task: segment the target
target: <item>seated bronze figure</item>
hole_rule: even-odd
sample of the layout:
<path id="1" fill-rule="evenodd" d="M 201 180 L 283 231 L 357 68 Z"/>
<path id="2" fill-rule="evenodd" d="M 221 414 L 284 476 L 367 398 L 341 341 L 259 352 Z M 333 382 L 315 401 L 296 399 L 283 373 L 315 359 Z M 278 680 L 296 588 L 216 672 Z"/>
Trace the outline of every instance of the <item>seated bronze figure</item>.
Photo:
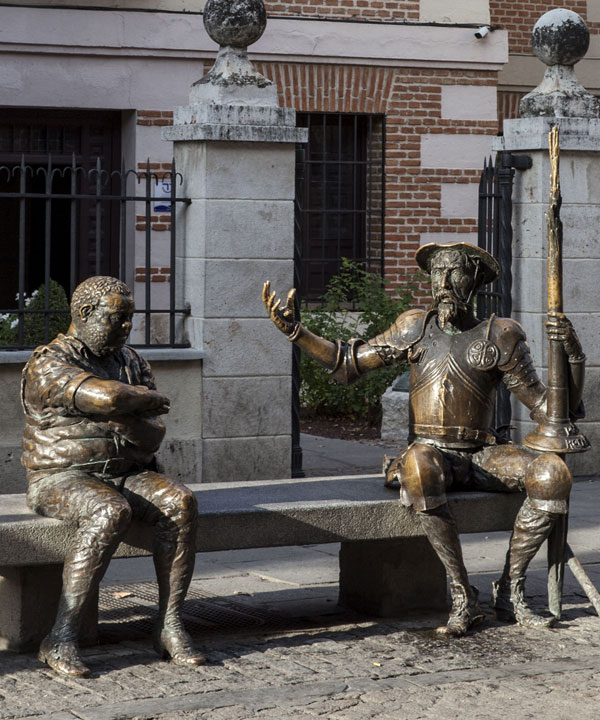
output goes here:
<path id="1" fill-rule="evenodd" d="M 86 676 L 90 674 L 79 653 L 78 638 L 85 602 L 93 598 L 113 553 L 133 519 L 155 526 L 154 560 L 159 588 L 159 615 L 154 637 L 155 650 L 176 664 L 192 666 L 205 662 L 202 654 L 195 650 L 182 624 L 181 611 L 195 563 L 196 500 L 191 490 L 160 472 L 155 456 L 166 430 L 161 416 L 169 412 L 169 399 L 156 390 L 150 367 L 134 350 L 124 345 L 132 327 L 133 297 L 127 286 L 115 278 L 98 276 L 84 281 L 74 291 L 71 303 L 72 320 L 67 333 L 36 349 L 23 371 L 21 394 L 26 421 L 23 442 L 23 461 L 28 477 L 27 503 L 36 513 L 73 522 L 77 525 L 73 542 L 65 557 L 62 590 L 55 626 L 41 644 L 38 657 L 59 673 L 71 676 Z"/>
<path id="2" fill-rule="evenodd" d="M 429 310 L 412 309 L 402 314 L 386 332 L 368 341 L 330 342 L 304 329 L 294 311 L 294 289 L 283 306 L 266 282 L 262 297 L 273 322 L 287 337 L 327 368 L 337 382 L 350 383 L 369 371 L 398 362 L 410 363 L 410 399 L 409 444 L 389 470 L 400 482 L 402 503 L 413 506 L 449 577 L 452 603 L 449 621 L 437 631 L 458 637 L 483 618 L 476 592 L 468 580 L 456 526 L 447 503 L 446 492 L 449 488 L 512 492 L 523 490 L 528 494 L 516 519 L 502 575 L 493 586 L 493 601 L 497 616 L 527 627 L 551 626 L 555 619 L 534 613 L 524 599 L 525 571 L 560 515 L 566 514 L 572 480 L 568 468 L 557 454 L 536 452 L 516 444 L 499 444 L 490 429 L 497 387 L 501 381 L 528 408 L 534 421 L 545 419 L 546 389 L 536 374 L 523 328 L 515 320 L 493 316 L 481 323 L 474 314 L 473 299 L 479 288 L 495 278 L 500 270 L 497 261 L 485 251 L 465 243 L 423 245 L 416 253 L 417 264 L 431 277 L 432 305 Z M 575 413 L 580 403 L 583 384 L 585 357 L 574 329 L 563 313 L 551 313 L 546 326 L 548 338 L 561 343 L 568 357 L 571 411 Z"/>

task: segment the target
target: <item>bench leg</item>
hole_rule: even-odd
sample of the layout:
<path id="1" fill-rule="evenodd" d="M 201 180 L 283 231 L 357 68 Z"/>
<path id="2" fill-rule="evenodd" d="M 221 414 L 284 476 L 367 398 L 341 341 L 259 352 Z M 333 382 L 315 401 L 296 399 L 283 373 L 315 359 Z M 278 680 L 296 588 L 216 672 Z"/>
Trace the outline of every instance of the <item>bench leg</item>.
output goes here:
<path id="1" fill-rule="evenodd" d="M 423 537 L 403 538 L 405 539 L 342 542 L 339 558 L 340 568 L 339 599 L 340 604 L 365 614 L 382 617 L 400 617 L 407 611 L 416 609 L 433 610 L 444 610 L 448 608 L 447 597 L 446 574 L 442 564 L 427 539 Z"/>
<path id="2" fill-rule="evenodd" d="M 41 641 L 53 626 L 57 611 L 59 598 L 62 586 L 62 564 L 41 566 L 11 567 L 0 568 L 0 648 L 21 651 L 36 649 Z M 97 639 L 98 602 L 97 595 L 90 600 L 84 615 L 80 640 L 83 644 L 93 644 Z"/>

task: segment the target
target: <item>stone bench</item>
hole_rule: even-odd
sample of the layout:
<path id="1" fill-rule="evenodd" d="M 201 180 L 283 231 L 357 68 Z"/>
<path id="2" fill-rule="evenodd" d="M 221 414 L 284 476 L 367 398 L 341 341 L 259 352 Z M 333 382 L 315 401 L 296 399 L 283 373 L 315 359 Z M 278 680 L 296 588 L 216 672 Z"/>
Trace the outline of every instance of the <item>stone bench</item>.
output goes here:
<path id="1" fill-rule="evenodd" d="M 401 506 L 397 492 L 384 487 L 382 476 L 338 476 L 332 477 L 242 483 L 190 484 L 198 499 L 199 517 L 196 552 L 340 542 L 340 603 L 369 615 L 396 616 L 411 608 L 438 609 L 446 607 L 446 581 L 443 567 L 424 536 L 414 510 Z M 37 516 L 27 508 L 24 495 L 2 495 L 0 502 L 0 641 L 4 648 L 25 649 L 36 645 L 53 623 L 61 584 L 62 562 L 74 527 L 70 523 Z M 511 529 L 523 496 L 519 494 L 472 493 L 449 493 L 450 504 L 461 533 L 487 532 Z M 151 554 L 153 531 L 148 527 L 134 522 L 125 539 L 116 550 L 115 557 L 137 557 Z M 94 640 L 97 621 L 97 603 L 88 610 L 83 639 Z"/>

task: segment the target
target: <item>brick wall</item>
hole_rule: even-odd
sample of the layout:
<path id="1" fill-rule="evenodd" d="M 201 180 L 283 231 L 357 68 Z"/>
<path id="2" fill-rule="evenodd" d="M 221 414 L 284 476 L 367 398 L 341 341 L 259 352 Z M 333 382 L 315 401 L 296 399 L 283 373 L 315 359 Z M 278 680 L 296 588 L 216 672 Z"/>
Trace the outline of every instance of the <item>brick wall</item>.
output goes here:
<path id="1" fill-rule="evenodd" d="M 173 111 L 155 110 L 137 110 L 137 124 L 144 126 L 163 126 L 172 125 L 173 121 Z"/>
<path id="2" fill-rule="evenodd" d="M 381 21 L 419 21 L 419 0 L 289 0 L 285 2 L 279 2 L 275 0 L 264 3 L 269 16 L 302 16 L 314 18 L 342 18 L 367 19 Z"/>
<path id="3" fill-rule="evenodd" d="M 497 120 L 466 120 L 446 119 L 442 118 L 442 93 L 444 86 L 496 87 L 497 77 L 495 72 L 352 66 L 260 63 L 260 71 L 277 83 L 281 104 L 301 111 L 386 113 L 386 199 L 385 274 L 393 288 L 418 281 L 413 256 L 421 241 L 421 233 L 435 233 L 442 242 L 460 239 L 461 234 L 476 232 L 476 217 L 443 217 L 441 205 L 441 184 L 470 184 L 475 206 L 483 154 L 477 167 L 462 169 L 449 168 L 445 157 L 440 156 L 439 167 L 421 167 L 421 140 L 424 135 L 446 136 L 450 145 L 454 136 L 475 134 L 494 136 L 497 131 Z"/>
<path id="4" fill-rule="evenodd" d="M 560 7 L 574 11 L 583 17 L 586 22 L 587 4 L 586 0 L 562 0 L 558 3 L 551 0 L 544 2 L 538 2 L 525 0 L 517 3 L 509 0 L 490 0 L 490 7 L 491 23 L 509 31 L 509 52 L 517 54 L 532 54 L 531 43 L 531 33 L 534 25 L 542 14 L 550 10 Z M 590 23 L 590 31 L 600 31 L 600 23 Z"/>

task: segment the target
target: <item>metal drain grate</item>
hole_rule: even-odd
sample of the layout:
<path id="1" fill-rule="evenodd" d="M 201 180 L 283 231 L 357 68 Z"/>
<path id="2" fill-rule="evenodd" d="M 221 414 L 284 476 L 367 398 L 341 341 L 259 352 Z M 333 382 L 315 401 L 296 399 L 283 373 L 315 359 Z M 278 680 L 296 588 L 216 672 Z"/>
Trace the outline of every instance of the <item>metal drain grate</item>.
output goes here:
<path id="1" fill-rule="evenodd" d="M 102 636 L 117 634 L 121 637 L 126 628 L 127 635 L 148 635 L 152 631 L 157 614 L 158 590 L 156 583 L 149 582 L 112 586 L 101 586 L 99 597 L 99 631 Z M 263 626 L 280 627 L 286 624 L 286 619 L 258 608 L 251 608 L 226 598 L 214 596 L 191 587 L 187 594 L 183 612 L 188 631 L 192 634 L 204 633 L 211 628 L 221 631 L 229 629 L 234 630 L 250 629 Z"/>

